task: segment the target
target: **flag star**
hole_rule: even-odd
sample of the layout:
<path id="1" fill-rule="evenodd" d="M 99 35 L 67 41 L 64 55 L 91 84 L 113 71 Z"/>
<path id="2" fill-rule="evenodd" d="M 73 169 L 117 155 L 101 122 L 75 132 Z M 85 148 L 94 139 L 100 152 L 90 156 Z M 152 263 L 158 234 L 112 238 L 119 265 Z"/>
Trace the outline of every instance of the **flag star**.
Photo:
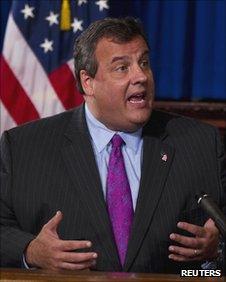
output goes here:
<path id="1" fill-rule="evenodd" d="M 109 7 L 107 1 L 108 0 L 98 0 L 100 1 L 96 1 L 95 4 L 99 6 L 99 11 L 103 11 L 103 9 L 109 9 Z"/>
<path id="2" fill-rule="evenodd" d="M 74 18 L 74 20 L 72 24 L 70 25 L 73 27 L 73 31 L 75 34 L 78 30 L 82 31 L 83 29 L 82 25 L 83 21 L 83 20 L 80 21 L 76 18 Z"/>
<path id="3" fill-rule="evenodd" d="M 58 14 L 54 14 L 51 10 L 50 13 L 48 17 L 46 17 L 46 20 L 49 21 L 49 25 L 52 26 L 54 24 L 58 24 L 59 23 L 57 17 L 60 15 Z"/>
<path id="4" fill-rule="evenodd" d="M 53 46 L 53 41 L 49 41 L 49 40 L 45 38 L 44 42 L 41 44 L 39 45 L 44 49 L 44 53 L 47 53 L 49 51 L 53 51 L 53 47 L 52 44 Z"/>
<path id="5" fill-rule="evenodd" d="M 33 11 L 35 8 L 30 6 L 27 4 L 25 4 L 25 6 L 23 10 L 21 10 L 21 13 L 25 14 L 24 15 L 24 19 L 28 19 L 28 17 L 32 17 L 33 19 L 34 16 Z"/>
<path id="6" fill-rule="evenodd" d="M 82 6 L 80 5 L 85 4 L 87 3 L 87 0 L 78 0 L 78 6 Z"/>

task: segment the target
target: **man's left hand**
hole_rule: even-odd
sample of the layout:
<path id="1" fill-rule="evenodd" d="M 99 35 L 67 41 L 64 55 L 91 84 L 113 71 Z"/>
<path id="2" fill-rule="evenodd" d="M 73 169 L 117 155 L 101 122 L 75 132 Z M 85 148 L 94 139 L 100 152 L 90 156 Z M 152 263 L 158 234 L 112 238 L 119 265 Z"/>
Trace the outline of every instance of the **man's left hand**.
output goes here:
<path id="1" fill-rule="evenodd" d="M 169 258 L 175 261 L 186 262 L 190 261 L 205 260 L 211 260 L 217 257 L 217 249 L 219 241 L 219 232 L 214 223 L 212 219 L 208 219 L 203 227 L 187 223 L 188 222 L 179 222 L 177 225 L 179 228 L 189 232 L 195 236 L 193 237 L 184 236 L 174 233 L 170 234 L 170 239 L 180 244 L 181 246 L 172 245 L 168 247 L 171 253 L 169 256 Z"/>

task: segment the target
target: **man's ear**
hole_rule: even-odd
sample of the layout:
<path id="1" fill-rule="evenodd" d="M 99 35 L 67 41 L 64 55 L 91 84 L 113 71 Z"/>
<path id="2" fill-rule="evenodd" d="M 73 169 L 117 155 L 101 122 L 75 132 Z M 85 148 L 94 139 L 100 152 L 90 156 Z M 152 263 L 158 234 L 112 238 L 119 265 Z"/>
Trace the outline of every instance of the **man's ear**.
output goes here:
<path id="1" fill-rule="evenodd" d="M 81 70 L 80 73 L 80 78 L 81 84 L 85 93 L 85 94 L 90 96 L 93 95 L 93 79 L 85 70 Z"/>

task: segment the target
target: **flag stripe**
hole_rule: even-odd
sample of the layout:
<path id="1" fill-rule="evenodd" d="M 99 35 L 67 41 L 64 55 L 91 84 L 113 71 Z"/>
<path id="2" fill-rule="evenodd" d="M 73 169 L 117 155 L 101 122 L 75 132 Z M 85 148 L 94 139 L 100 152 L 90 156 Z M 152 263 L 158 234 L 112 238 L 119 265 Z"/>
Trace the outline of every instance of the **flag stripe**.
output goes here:
<path id="1" fill-rule="evenodd" d="M 65 108 L 65 109 L 69 109 L 76 105 L 80 105 L 83 100 L 83 98 L 76 88 L 76 85 L 75 78 L 71 70 L 68 65 L 69 64 L 62 64 L 58 69 L 54 71 L 49 75 L 49 79 L 51 82 L 58 96 Z"/>
<path id="2" fill-rule="evenodd" d="M 74 75 L 74 59 L 73 58 L 71 59 L 67 62 L 68 67 L 69 67 L 73 75 Z"/>
<path id="3" fill-rule="evenodd" d="M 1 101 L 1 132 L 24 122 L 53 115 L 74 107 L 80 104 L 84 101 L 83 97 L 77 89 L 73 63 L 73 51 L 75 39 L 92 21 L 106 17 L 108 8 L 108 0 L 100 1 L 68 1 L 71 14 L 68 30 L 62 30 L 60 25 L 62 0 L 29 1 L 25 0 L 16 0 L 12 2 L 12 8 L 9 14 L 6 28 L 1 61 L 2 61 L 1 72 L 2 96 Z M 106 2 L 104 9 L 101 2 Z M 7 85 L 3 83 L 7 81 Z"/>
<path id="4" fill-rule="evenodd" d="M 25 91 L 36 108 L 41 117 L 44 117 L 61 112 L 65 110 L 62 104 L 58 98 L 46 74 L 37 58 L 29 46 L 15 23 L 13 18 L 11 14 L 9 16 L 3 50 L 3 55 L 21 84 Z M 38 83 L 34 83 L 35 80 Z"/>
<path id="5" fill-rule="evenodd" d="M 1 124 L 0 129 L 0 134 L 1 134 L 6 130 L 13 127 L 17 126 L 16 122 L 13 120 L 9 112 L 5 107 L 1 100 L 0 101 L 0 119 L 1 123 L 0 124 Z"/>
<path id="6" fill-rule="evenodd" d="M 21 86 L 19 82 L 5 60 L 2 55 L 0 59 L 1 69 L 1 74 L 5 74 L 0 77 L 1 87 L 1 100 L 16 123 L 19 124 L 23 123 L 29 120 L 39 119 L 40 117 L 38 113 L 24 90 Z"/>

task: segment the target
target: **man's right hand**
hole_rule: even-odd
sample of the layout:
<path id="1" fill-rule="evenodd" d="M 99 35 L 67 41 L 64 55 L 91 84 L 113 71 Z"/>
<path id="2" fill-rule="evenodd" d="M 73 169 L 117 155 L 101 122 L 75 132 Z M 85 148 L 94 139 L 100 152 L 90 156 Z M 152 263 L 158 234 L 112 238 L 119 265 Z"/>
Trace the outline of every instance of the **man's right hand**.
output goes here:
<path id="1" fill-rule="evenodd" d="M 82 253 L 76 252 L 72 252 L 78 249 L 82 249 L 91 247 L 91 241 L 65 240 L 61 240 L 57 233 L 57 228 L 63 217 L 62 213 L 59 210 L 54 217 L 49 220 L 47 224 L 45 224 L 40 232 L 36 238 L 30 242 L 25 252 L 25 258 L 28 265 L 32 267 L 38 267 L 46 269 L 52 269 L 56 270 L 60 269 L 79 270 L 89 268 L 96 264 L 97 253 L 92 252 Z"/>

